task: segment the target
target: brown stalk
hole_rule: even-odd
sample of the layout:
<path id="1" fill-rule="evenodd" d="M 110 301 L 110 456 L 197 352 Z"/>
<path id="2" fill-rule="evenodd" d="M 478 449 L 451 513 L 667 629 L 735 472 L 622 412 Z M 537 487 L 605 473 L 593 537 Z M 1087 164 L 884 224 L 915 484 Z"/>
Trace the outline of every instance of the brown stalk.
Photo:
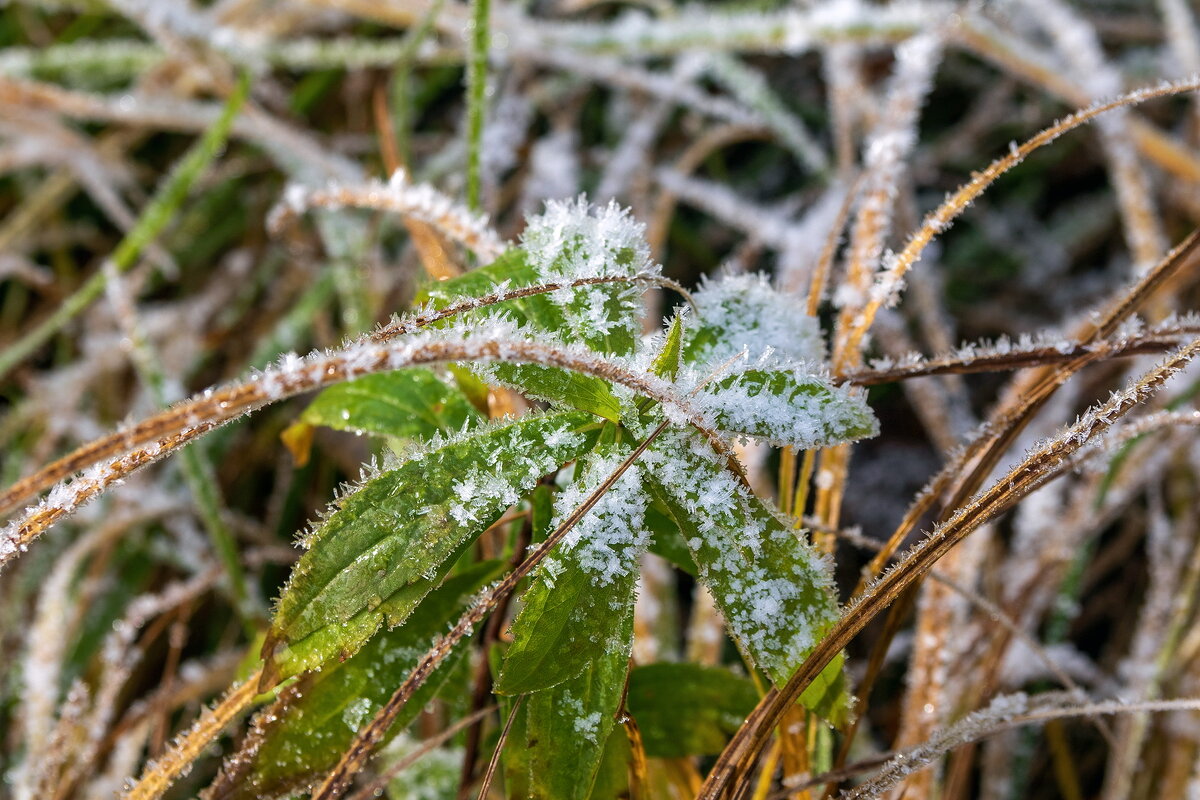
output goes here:
<path id="1" fill-rule="evenodd" d="M 986 353 L 972 358 L 952 355 L 933 358 L 919 363 L 876 369 L 857 370 L 834 381 L 859 386 L 874 386 L 928 376 L 973 374 L 1013 370 L 1067 363 L 1091 354 L 1098 354 L 1097 360 L 1106 360 L 1166 352 L 1180 345 L 1183 340 L 1200 333 L 1200 327 L 1185 325 L 1161 331 L 1157 331 L 1122 339 L 1105 339 L 1088 344 L 1074 343 L 1069 350 L 1047 345 L 1013 350 L 1003 353 Z"/>
<path id="2" fill-rule="evenodd" d="M 497 710 L 497 706 L 493 705 L 476 712 L 462 719 L 435 735 L 423 740 L 422 745 L 350 797 L 350 800 L 371 800 L 380 796 L 385 786 L 401 772 L 429 752 L 449 741 L 465 728 L 480 721 L 488 715 Z"/>
<path id="3" fill-rule="evenodd" d="M 191 765 L 207 745 L 221 730 L 250 705 L 257 694 L 257 685 L 261 672 L 261 668 L 234 688 L 211 710 L 205 710 L 189 730 L 179 738 L 161 758 L 147 766 L 140 779 L 122 796 L 124 800 L 153 800 L 161 795 L 179 775 Z"/>
<path id="4" fill-rule="evenodd" d="M 11 485 L 0 494 L 0 514 L 10 513 L 28 498 L 93 465 L 156 441 L 166 450 L 185 444 L 216 426 L 264 405 L 271 399 L 254 380 L 194 397 L 128 428 L 94 440 Z M 429 311 L 386 325 L 367 337 L 365 341 L 384 343 L 464 312 L 512 300 L 580 286 L 627 282 L 631 279 L 620 277 L 595 277 L 559 284 L 545 284 L 517 289 L 482 298 L 459 302 L 438 311 Z M 338 382 L 350 376 L 332 365 L 329 374 L 296 389 L 293 394 Z M 649 277 L 645 280 L 676 288 L 673 281 Z M 179 437 L 179 441 L 167 442 L 168 437 Z M 386 369 L 388 365 L 381 363 L 379 369 Z"/>
<path id="5" fill-rule="evenodd" d="M 478 800 L 486 800 L 504 747 L 519 710 L 526 696 L 521 694 L 515 700 L 503 728 L 483 777 L 478 795 Z"/>
<path id="6" fill-rule="evenodd" d="M 509 597 L 501 601 L 496 610 L 489 619 L 478 650 L 479 658 L 474 677 L 471 704 L 472 711 L 484 707 L 492 693 L 491 665 L 487 656 L 493 644 L 498 641 L 508 612 Z M 458 797 L 464 800 L 469 797 L 475 774 L 477 756 L 483 728 L 482 720 L 467 729 Z M 524 557 L 532 536 L 531 515 L 526 514 L 526 519 L 520 530 L 510 563 L 511 568 L 517 568 Z M 483 541 L 487 532 L 479 537 Z M 480 798 L 486 794 L 481 791 Z"/>
<path id="7" fill-rule="evenodd" d="M 1087 417 L 1029 455 L 983 493 L 965 505 L 912 550 L 899 563 L 844 611 L 843 615 L 782 688 L 769 690 L 719 757 L 700 792 L 700 800 L 718 800 L 736 787 L 733 782 L 754 762 L 780 719 L 823 668 L 877 615 L 917 581 L 955 545 L 988 520 L 1006 510 L 1035 489 L 1060 474 L 1070 455 L 1135 407 L 1200 352 L 1200 339 L 1194 340 L 1138 380 L 1132 389 L 1097 407 L 1095 415 Z"/>
<path id="8" fill-rule="evenodd" d="M 1008 404 L 1003 403 L 980 437 L 938 473 L 928 488 L 913 503 L 885 546 L 866 568 L 854 595 L 860 594 L 865 581 L 878 574 L 920 520 L 932 510 L 939 497 L 947 495 L 943 509 L 954 509 L 963 497 L 977 488 L 1003 452 L 1056 389 L 1078 370 L 1102 357 L 1104 351 L 1089 349 L 1089 345 L 1112 335 L 1120 325 L 1136 308 L 1186 266 L 1200 251 L 1200 229 L 1197 229 L 1163 258 L 1160 262 L 1114 300 L 1098 321 L 1085 323 L 1074 337 L 1080 355 L 1058 368 L 1045 367 L 1015 382 L 1007 393 Z"/>
<path id="9" fill-rule="evenodd" d="M 448 245 L 434 227 L 427 223 L 406 215 L 403 222 L 420 257 L 421 264 L 429 277 L 435 280 L 444 280 L 461 274 L 462 270 L 452 257 Z M 385 80 L 376 84 L 372 93 L 372 109 L 380 145 L 381 157 L 388 175 L 394 174 L 405 166 L 398 147 L 395 129 L 387 102 L 387 84 Z"/>

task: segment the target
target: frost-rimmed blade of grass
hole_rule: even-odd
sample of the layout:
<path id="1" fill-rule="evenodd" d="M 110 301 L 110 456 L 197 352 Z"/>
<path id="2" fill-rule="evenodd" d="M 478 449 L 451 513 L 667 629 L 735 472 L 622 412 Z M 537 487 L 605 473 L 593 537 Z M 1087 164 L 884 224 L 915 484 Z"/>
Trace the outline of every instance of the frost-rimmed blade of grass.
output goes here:
<path id="1" fill-rule="evenodd" d="M 503 669 L 495 685 L 498 693 L 513 695 L 546 689 L 573 678 L 613 648 L 621 649 L 623 632 L 611 621 L 633 614 L 639 563 L 652 535 L 644 523 L 645 498 L 641 471 L 636 465 L 624 473 L 621 478 L 575 526 L 553 555 L 546 559 L 524 596 L 524 604 L 512 627 L 513 642 L 506 654 Z M 558 526 L 628 455 L 628 449 L 604 445 L 581 462 L 580 478 L 558 497 L 558 512 L 552 526 Z"/>
<path id="2" fill-rule="evenodd" d="M 747 435 L 773 445 L 808 449 L 866 438 L 878 434 L 878 422 L 862 395 L 845 388 L 833 386 L 827 379 L 795 369 L 768 369 L 749 368 L 705 384 L 697 398 L 710 412 L 716 427 L 726 432 Z"/>
<path id="3" fill-rule="evenodd" d="M 381 633 L 345 662 L 333 664 L 304 678 L 294 687 L 285 690 L 286 713 L 269 715 L 254 735 L 261 738 L 250 759 L 235 762 L 230 773 L 222 776 L 208 800 L 260 800 L 300 793 L 335 764 L 359 728 L 385 703 L 393 687 L 401 682 L 433 640 L 464 610 L 467 599 L 500 571 L 501 562 L 480 562 L 447 579 L 421 602 L 403 626 Z M 445 677 L 453 673 L 453 662 L 466 651 L 457 651 L 436 673 L 443 681 L 433 680 L 422 686 L 391 727 L 389 737 L 403 730 L 441 689 Z"/>
<path id="4" fill-rule="evenodd" d="M 629 711 L 637 722 L 647 757 L 682 758 L 697 755 L 717 755 L 755 706 L 759 696 L 751 680 L 723 668 L 690 663 L 674 663 L 662 662 L 635 667 L 630 674 L 627 704 Z"/>
<path id="5" fill-rule="evenodd" d="M 338 502 L 333 513 L 307 538 L 308 551 L 299 560 L 282 595 L 263 650 L 267 677 L 278 679 L 319 665 L 332 656 L 351 656 L 374 632 L 386 613 L 389 625 L 398 625 L 431 587 L 438 569 L 465 543 L 472 540 L 544 475 L 585 452 L 593 445 L 597 427 L 591 415 L 570 412 L 528 416 L 506 425 L 484 427 L 432 445 L 397 466 L 372 477 Z"/>
<path id="6" fill-rule="evenodd" d="M 303 439 L 311 435 L 311 428 L 322 426 L 339 430 L 402 439 L 428 439 L 439 433 L 446 435 L 459 431 L 467 421 L 479 421 L 483 418 L 463 392 L 445 382 L 429 369 L 412 368 L 391 372 L 373 374 L 327 388 L 319 394 L 302 413 L 298 422 L 289 429 L 289 436 Z"/>
<path id="7" fill-rule="evenodd" d="M 766 277 L 760 274 L 743 274 L 705 281 L 692 295 L 698 313 L 688 318 L 683 360 L 692 364 L 723 362 L 746 349 L 755 359 L 768 349 L 781 358 L 796 362 L 819 363 L 824 357 L 824 347 L 818 319 L 804 314 L 795 297 L 780 293 L 773 288 Z"/>
<path id="8" fill-rule="evenodd" d="M 648 490 L 665 506 L 683 532 L 686 543 L 698 567 L 700 580 L 710 589 L 742 653 L 777 685 L 782 685 L 839 617 L 830 567 L 826 559 L 783 522 L 727 470 L 709 444 L 688 430 L 666 432 L 644 455 Z M 849 711 L 849 695 L 829 691 L 838 681 L 833 679 L 801 700 L 835 725 L 844 721 Z"/>
<path id="9" fill-rule="evenodd" d="M 629 611 L 609 621 L 616 633 L 611 646 L 576 676 L 552 688 L 530 694 L 527 704 L 525 747 L 528 751 L 529 776 L 528 797 L 532 800 L 585 800 L 589 797 L 610 735 L 624 736 L 616 729 L 615 714 L 619 706 L 629 666 L 629 657 L 632 645 L 633 615 L 631 605 Z"/>

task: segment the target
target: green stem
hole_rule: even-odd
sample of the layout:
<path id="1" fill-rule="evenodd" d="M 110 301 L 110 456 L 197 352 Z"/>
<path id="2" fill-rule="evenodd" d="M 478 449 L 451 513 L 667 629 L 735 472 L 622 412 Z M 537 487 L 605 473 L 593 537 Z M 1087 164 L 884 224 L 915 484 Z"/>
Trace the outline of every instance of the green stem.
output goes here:
<path id="1" fill-rule="evenodd" d="M 481 154 L 486 99 L 487 65 L 489 45 L 489 14 L 490 0 L 472 0 L 471 38 L 467 80 L 468 96 L 468 125 L 467 204 L 470 209 L 479 210 L 481 206 L 480 199 Z"/>

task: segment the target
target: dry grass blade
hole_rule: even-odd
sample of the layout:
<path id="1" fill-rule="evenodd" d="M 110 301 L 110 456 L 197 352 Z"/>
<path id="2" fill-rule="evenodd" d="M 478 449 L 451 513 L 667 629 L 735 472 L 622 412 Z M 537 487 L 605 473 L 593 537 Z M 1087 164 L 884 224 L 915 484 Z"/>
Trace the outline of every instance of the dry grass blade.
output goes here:
<path id="1" fill-rule="evenodd" d="M 499 737 L 481 782 L 477 800 L 485 800 L 489 795 L 493 779 L 510 732 L 525 697 L 524 695 L 516 698 Z"/>
<path id="2" fill-rule="evenodd" d="M 332 362 L 322 370 L 312 370 L 306 381 L 298 382 L 287 395 L 273 396 L 262 383 L 270 373 L 238 386 L 207 390 L 203 394 L 130 427 L 91 442 L 13 484 L 0 494 L 0 514 L 6 514 L 19 507 L 20 503 L 74 474 L 119 455 L 150 444 L 158 445 L 136 459 L 138 468 L 158 458 L 157 453 L 173 449 L 236 417 L 272 402 L 351 377 Z M 371 342 L 385 343 L 462 314 L 508 301 L 552 292 L 560 289 L 628 282 L 625 277 L 597 277 L 519 288 L 458 302 L 440 310 L 424 311 L 388 324 L 361 340 L 360 344 Z M 672 281 L 654 276 L 645 276 L 644 281 L 677 289 L 687 297 L 687 292 Z M 395 369 L 399 367 L 381 361 L 376 369 Z M 167 442 L 168 437 L 179 437 L 178 441 Z"/>
<path id="3" fill-rule="evenodd" d="M 64 517 L 131 474 L 237 417 L 283 399 L 364 375 L 411 366 L 461 361 L 505 361 L 515 363 L 532 363 L 568 369 L 618 382 L 679 412 L 701 430 L 723 454 L 729 455 L 723 440 L 710 429 L 707 415 L 689 405 L 666 381 L 635 372 L 586 351 L 524 340 L 481 337 L 464 341 L 433 339 L 397 345 L 368 343 L 334 353 L 315 356 L 294 366 L 268 371 L 255 380 L 201 395 L 141 422 L 126 431 L 96 442 L 67 459 L 72 466 L 80 460 L 93 458 L 95 453 L 126 447 L 131 440 L 151 443 L 89 470 L 71 483 L 60 484 L 41 504 L 31 507 L 0 532 L 0 567 L 18 556 L 31 542 Z M 45 480 L 37 475 L 30 484 Z"/>
<path id="4" fill-rule="evenodd" d="M 1138 405 L 1200 352 L 1200 338 L 1181 348 L 1119 395 L 1091 411 L 1059 436 L 1033 451 L 989 488 L 953 514 L 844 611 L 839 623 L 828 633 L 784 687 L 768 692 L 722 753 L 705 782 L 700 797 L 704 800 L 718 800 L 734 788 L 734 779 L 758 757 L 774 726 L 816 676 L 870 621 L 927 572 L 951 548 L 985 522 L 1010 507 L 1034 489 L 1055 477 L 1073 453 Z"/>
<path id="5" fill-rule="evenodd" d="M 239 715 L 249 707 L 258 692 L 257 688 L 260 672 L 256 672 L 230 691 L 213 709 L 206 709 L 188 731 L 177 737 L 168 751 L 145 769 L 141 777 L 121 796 L 126 800 L 153 800 L 161 796 L 176 778 L 189 768 L 209 742 Z"/>

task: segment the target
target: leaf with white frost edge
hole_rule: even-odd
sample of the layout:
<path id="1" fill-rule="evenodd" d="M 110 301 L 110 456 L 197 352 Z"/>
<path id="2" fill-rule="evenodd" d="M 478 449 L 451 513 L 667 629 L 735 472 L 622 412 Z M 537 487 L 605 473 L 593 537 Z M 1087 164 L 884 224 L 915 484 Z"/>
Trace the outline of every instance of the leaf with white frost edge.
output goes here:
<path id="1" fill-rule="evenodd" d="M 833 386 L 827 379 L 795 369 L 764 367 L 735 367 L 731 373 L 705 383 L 693 401 L 708 412 L 716 428 L 726 432 L 748 436 L 775 446 L 790 446 L 800 449 L 810 449 L 867 438 L 878 434 L 878 422 L 862 395 L 844 387 Z"/>
<path id="2" fill-rule="evenodd" d="M 663 503 L 682 530 L 689 549 L 699 569 L 700 579 L 711 591 L 736 643 L 750 662 L 762 669 L 773 683 L 782 686 L 839 617 L 830 566 L 826 558 L 799 537 L 728 471 L 710 445 L 691 430 L 665 431 L 643 456 L 649 491 Z M 801 701 L 837 725 L 849 712 L 849 696 L 834 678 L 806 693 Z"/>
<path id="3" fill-rule="evenodd" d="M 598 427 L 591 415 L 571 412 L 527 416 L 507 424 L 480 428 L 444 441 L 434 441 L 422 452 L 411 454 L 407 460 L 370 478 L 336 503 L 336 508 L 307 539 L 308 551 L 300 558 L 279 601 L 263 651 L 266 664 L 264 682 L 316 667 L 333 657 L 349 657 L 372 635 L 386 615 L 389 625 L 398 625 L 431 587 L 438 570 L 463 544 L 472 540 L 546 474 L 592 448 Z"/>
<path id="4" fill-rule="evenodd" d="M 552 555 L 546 558 L 523 597 L 523 606 L 512 626 L 512 640 L 495 688 L 498 693 L 512 695 L 539 691 L 574 677 L 612 648 L 621 646 L 611 620 L 632 614 L 640 561 L 652 535 L 644 522 L 644 510 L 647 503 L 640 466 L 633 464 L 574 527 Z M 576 481 L 558 496 L 557 512 L 552 528 L 557 526 L 626 459 L 630 447 L 601 446 L 578 462 Z"/>

